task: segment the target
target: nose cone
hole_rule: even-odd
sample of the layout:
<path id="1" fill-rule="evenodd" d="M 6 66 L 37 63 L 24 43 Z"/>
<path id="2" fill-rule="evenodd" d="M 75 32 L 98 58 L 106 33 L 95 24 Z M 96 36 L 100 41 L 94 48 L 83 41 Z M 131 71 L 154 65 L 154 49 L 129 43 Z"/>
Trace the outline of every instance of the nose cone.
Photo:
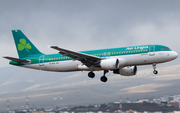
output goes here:
<path id="1" fill-rule="evenodd" d="M 174 51 L 172 51 L 171 56 L 174 60 L 175 59 L 178 57 L 178 53 Z"/>

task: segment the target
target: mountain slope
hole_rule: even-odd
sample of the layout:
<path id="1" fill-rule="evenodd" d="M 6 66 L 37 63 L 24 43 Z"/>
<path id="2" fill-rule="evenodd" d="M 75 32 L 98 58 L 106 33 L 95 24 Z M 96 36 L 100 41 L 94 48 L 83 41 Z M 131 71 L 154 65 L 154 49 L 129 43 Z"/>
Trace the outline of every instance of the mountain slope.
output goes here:
<path id="1" fill-rule="evenodd" d="M 158 68 L 159 74 L 155 76 L 152 72 L 152 68 L 148 69 L 139 70 L 136 76 L 126 77 L 127 76 L 113 75 L 111 72 L 107 74 L 108 82 L 103 83 L 98 79 L 102 76 L 102 72 L 96 72 L 96 77 L 93 79 L 87 77 L 87 72 L 60 73 L 55 73 L 26 69 L 14 67 L 12 69 L 7 68 L 7 70 L 12 70 L 11 75 L 4 73 L 1 79 L 6 75 L 4 82 L 1 81 L 0 89 L 1 93 L 0 106 L 2 105 L 2 109 L 4 109 L 6 105 L 6 99 L 9 98 L 14 105 L 20 105 L 25 104 L 25 97 L 28 93 L 29 98 L 30 98 L 29 102 L 32 106 L 32 103 L 38 105 L 38 107 L 45 107 L 50 105 L 59 106 L 76 105 L 97 104 L 111 102 L 119 100 L 119 95 L 121 95 L 123 100 L 130 99 L 151 98 L 166 95 L 180 94 L 179 82 L 180 78 L 180 65 L 170 66 L 166 67 Z M 61 100 L 55 100 L 53 99 L 58 97 L 64 98 Z M 3 93 L 6 91 L 12 93 Z M 7 88 L 9 90 L 3 90 Z M 14 68 L 16 69 L 13 71 Z M 2 70 L 5 71 L 5 69 Z"/>

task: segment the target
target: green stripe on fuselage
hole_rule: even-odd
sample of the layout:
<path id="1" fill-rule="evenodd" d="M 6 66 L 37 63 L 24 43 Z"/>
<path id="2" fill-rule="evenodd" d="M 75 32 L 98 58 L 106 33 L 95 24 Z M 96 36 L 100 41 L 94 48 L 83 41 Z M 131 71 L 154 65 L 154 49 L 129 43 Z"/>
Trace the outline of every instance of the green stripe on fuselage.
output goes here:
<path id="1" fill-rule="evenodd" d="M 171 51 L 167 46 L 159 45 L 142 45 L 140 46 L 136 46 L 124 47 L 118 48 L 104 49 L 94 50 L 84 51 L 80 51 L 78 52 L 83 53 L 96 56 L 101 57 L 110 57 L 114 56 L 129 55 L 136 54 L 147 53 L 151 51 L 152 52 L 163 51 Z M 62 56 L 61 54 L 53 54 L 45 55 L 44 53 L 43 57 L 44 55 L 43 63 L 50 62 L 65 61 L 69 60 L 73 60 L 73 59 L 66 56 Z M 22 59 L 26 59 L 31 60 L 31 64 L 39 63 L 39 58 L 43 56 L 41 55 L 35 55 L 37 56 L 33 56 L 24 58 Z M 20 65 L 24 65 L 22 64 L 17 62 L 11 61 L 10 64 L 19 66 Z M 151 47 L 151 50 L 150 49 Z"/>

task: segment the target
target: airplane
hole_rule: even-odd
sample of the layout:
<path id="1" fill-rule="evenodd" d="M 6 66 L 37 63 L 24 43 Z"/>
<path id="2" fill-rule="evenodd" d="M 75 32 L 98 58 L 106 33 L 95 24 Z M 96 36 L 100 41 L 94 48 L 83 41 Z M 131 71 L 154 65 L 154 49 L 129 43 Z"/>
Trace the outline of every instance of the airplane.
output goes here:
<path id="1" fill-rule="evenodd" d="M 60 97 L 56 97 L 58 98 L 52 98 L 55 100 L 62 100 L 64 98 Z"/>
<path id="2" fill-rule="evenodd" d="M 88 75 L 91 79 L 95 77 L 95 75 L 94 71 L 104 71 L 103 75 L 100 79 L 102 82 L 106 82 L 108 80 L 105 74 L 111 71 L 115 74 L 119 74 L 123 76 L 131 76 L 136 75 L 137 70 L 137 66 L 144 65 L 152 65 L 153 67 L 153 73 L 158 75 L 158 71 L 156 69 L 156 64 L 167 62 L 175 59 L 178 57 L 178 53 L 174 51 L 172 51 L 169 47 L 162 45 L 151 44 L 149 45 L 144 45 L 124 47 L 117 48 L 103 49 L 96 50 L 80 51 L 74 51 L 58 47 L 59 46 L 51 46 L 49 47 L 58 51 L 58 53 L 54 54 L 45 54 L 39 51 L 29 39 L 25 36 L 21 30 L 12 30 L 12 32 L 16 47 L 19 58 L 9 57 L 10 56 L 3 57 L 9 60 L 11 65 L 40 70 L 49 71 L 59 72 L 82 71 L 89 71 Z"/>

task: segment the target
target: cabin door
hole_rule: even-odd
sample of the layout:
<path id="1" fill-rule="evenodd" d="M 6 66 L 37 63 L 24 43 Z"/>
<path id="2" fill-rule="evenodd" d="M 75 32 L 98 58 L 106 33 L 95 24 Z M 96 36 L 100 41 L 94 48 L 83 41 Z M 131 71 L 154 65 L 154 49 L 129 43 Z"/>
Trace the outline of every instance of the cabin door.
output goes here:
<path id="1" fill-rule="evenodd" d="M 39 57 L 39 66 L 44 66 L 44 55 L 43 55 Z"/>
<path id="2" fill-rule="evenodd" d="M 155 54 L 155 45 L 150 45 L 149 48 L 149 56 L 154 56 Z"/>

